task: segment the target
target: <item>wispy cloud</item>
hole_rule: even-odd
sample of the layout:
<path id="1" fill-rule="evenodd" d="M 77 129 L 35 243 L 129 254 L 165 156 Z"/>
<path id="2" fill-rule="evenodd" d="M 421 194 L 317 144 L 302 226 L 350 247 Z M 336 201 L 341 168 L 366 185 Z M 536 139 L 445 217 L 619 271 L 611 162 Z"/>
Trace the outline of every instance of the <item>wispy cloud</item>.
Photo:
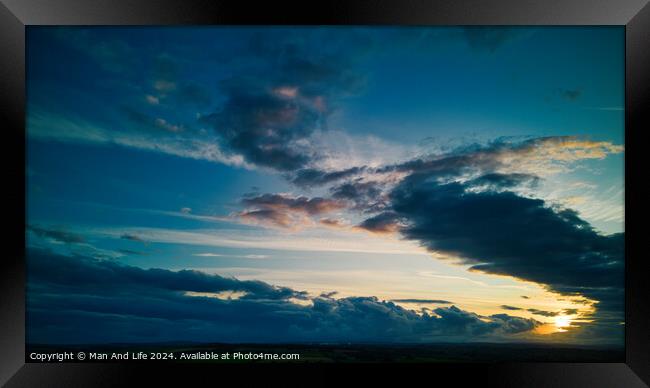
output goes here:
<path id="1" fill-rule="evenodd" d="M 219 254 L 208 252 L 206 253 L 198 253 L 192 254 L 192 256 L 203 257 L 234 257 L 238 258 L 255 259 L 265 259 L 271 257 L 268 255 L 251 254 L 245 255 L 237 255 L 223 254 Z"/>
<path id="2" fill-rule="evenodd" d="M 168 154 L 193 159 L 203 160 L 246 168 L 253 168 L 250 164 L 246 163 L 241 155 L 225 153 L 219 145 L 217 140 L 208 136 L 199 136 L 195 133 L 187 136 L 178 136 L 173 133 L 179 131 L 170 131 L 170 135 L 164 136 L 133 130 L 124 130 L 117 128 L 109 129 L 94 123 L 89 122 L 79 118 L 66 117 L 40 112 L 31 112 L 27 119 L 28 136 L 35 138 L 51 140 L 59 142 L 93 143 L 98 144 L 110 144 Z"/>
<path id="3" fill-rule="evenodd" d="M 363 253 L 427 255 L 426 251 L 413 242 L 402 241 L 396 237 L 385 236 L 380 238 L 355 234 L 334 229 L 311 231 L 303 231 L 289 234 L 282 231 L 253 229 L 248 230 L 219 229 L 181 230 L 154 228 L 100 228 L 87 226 L 82 229 L 87 233 L 99 236 L 118 238 L 125 233 L 136 233 L 151 243 L 170 243 L 174 244 L 237 248 L 276 249 L 295 251 L 340 252 L 356 252 Z"/>
<path id="4" fill-rule="evenodd" d="M 399 303 L 421 304 L 452 304 L 453 302 L 448 301 L 444 300 L 432 299 L 392 299 L 391 301 Z"/>
<path id="5" fill-rule="evenodd" d="M 128 255 L 138 255 L 142 253 L 126 250 L 112 250 L 99 248 L 88 242 L 87 236 L 78 232 L 71 231 L 69 227 L 53 226 L 49 225 L 45 226 L 41 225 L 28 225 L 26 229 L 27 235 L 27 239 L 26 243 L 28 247 L 37 248 L 50 249 L 60 254 L 69 255 L 84 255 L 99 259 L 116 259 Z"/>
<path id="6" fill-rule="evenodd" d="M 39 226 L 31 225 L 27 227 L 27 230 L 32 232 L 38 236 L 44 238 L 52 239 L 57 242 L 66 243 L 84 243 L 86 242 L 85 238 L 81 235 L 74 233 L 69 232 L 61 229 L 47 228 Z"/>

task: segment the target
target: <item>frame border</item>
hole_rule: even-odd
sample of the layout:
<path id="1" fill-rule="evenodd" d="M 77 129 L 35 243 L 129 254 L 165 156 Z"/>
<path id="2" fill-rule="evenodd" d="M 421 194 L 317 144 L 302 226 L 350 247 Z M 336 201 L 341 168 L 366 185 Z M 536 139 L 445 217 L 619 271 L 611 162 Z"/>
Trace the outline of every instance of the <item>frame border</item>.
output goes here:
<path id="1" fill-rule="evenodd" d="M 588 0 L 466 0 L 460 1 L 438 0 L 338 0 L 315 3 L 302 2 L 293 4 L 285 1 L 268 2 L 209 0 L 178 1 L 172 0 L 0 0 L 0 85 L 2 106 L 0 117 L 5 125 L 8 152 L 1 154 L 9 176 L 9 225 L 5 234 L 9 249 L 0 265 L 0 321 L 2 329 L 0 333 L 0 383 L 9 386 L 107 386 L 151 382 L 150 374 L 155 373 L 161 381 L 188 384 L 188 370 L 203 385 L 215 371 L 241 374 L 253 366 L 215 366 L 166 364 L 165 368 L 148 365 L 114 364 L 25 364 L 25 251 L 25 165 L 17 165 L 16 159 L 25 160 L 25 25 L 186 25 L 190 24 L 385 25 L 624 25 L 626 33 L 625 138 L 626 205 L 635 210 L 626 214 L 626 225 L 640 225 L 647 210 L 648 189 L 643 187 L 640 173 L 643 129 L 650 128 L 647 109 L 650 97 L 650 7 L 647 0 L 592 1 Z M 424 372 L 454 378 L 455 382 L 472 382 L 490 386 L 643 386 L 650 383 L 650 318 L 649 287 L 644 275 L 641 231 L 636 228 L 626 228 L 626 362 L 590 364 L 578 363 L 541 363 L 380 365 L 384 373 L 375 373 L 380 369 L 363 364 L 345 365 L 255 365 L 254 369 L 278 376 L 306 372 L 311 376 L 305 383 L 312 381 L 342 383 L 330 372 L 345 370 L 368 379 L 382 379 L 395 369 L 412 378 Z"/>

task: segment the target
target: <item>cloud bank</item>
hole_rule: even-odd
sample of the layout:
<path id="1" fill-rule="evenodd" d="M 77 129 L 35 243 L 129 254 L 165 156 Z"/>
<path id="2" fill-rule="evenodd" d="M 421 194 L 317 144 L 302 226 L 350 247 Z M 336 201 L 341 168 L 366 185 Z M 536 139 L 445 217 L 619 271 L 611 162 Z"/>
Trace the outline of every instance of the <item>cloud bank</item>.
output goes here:
<path id="1" fill-rule="evenodd" d="M 186 270 L 176 272 L 162 269 L 144 269 L 84 256 L 62 256 L 43 250 L 32 249 L 28 253 L 29 274 L 27 308 L 28 313 L 27 339 L 28 343 L 59 343 L 63 344 L 86 343 L 187 341 L 240 343 L 245 342 L 420 342 L 440 340 L 461 341 L 480 339 L 502 340 L 527 333 L 539 325 L 538 321 L 501 314 L 484 317 L 452 306 L 433 309 L 432 314 L 420 314 L 374 297 L 352 297 L 333 299 L 334 293 L 313 297 L 302 292 L 257 281 L 245 281 Z M 243 296 L 235 299 L 218 298 L 220 292 L 237 292 Z M 296 299 L 310 302 L 306 304 L 294 303 Z"/>

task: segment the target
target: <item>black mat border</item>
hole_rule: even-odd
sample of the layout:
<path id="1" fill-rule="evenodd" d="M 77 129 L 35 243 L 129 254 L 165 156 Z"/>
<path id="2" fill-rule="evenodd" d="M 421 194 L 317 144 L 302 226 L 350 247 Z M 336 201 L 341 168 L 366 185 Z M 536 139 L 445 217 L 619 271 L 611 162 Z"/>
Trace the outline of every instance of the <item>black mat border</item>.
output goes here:
<path id="1" fill-rule="evenodd" d="M 641 226 L 647 214 L 648 186 L 641 175 L 644 161 L 644 131 L 649 131 L 650 89 L 650 9 L 646 0 L 563 0 L 534 1 L 528 0 L 466 0 L 462 1 L 402 0 L 363 0 L 304 2 L 265 1 L 81 0 L 0 0 L 0 116 L 4 130 L 2 159 L 7 182 L 4 186 L 6 221 L 4 237 L 6 252 L 0 263 L 0 384 L 9 381 L 6 386 L 115 386 L 157 381 L 170 383 L 224 385 L 223 374 L 264 379 L 281 378 L 288 383 L 293 380 L 302 385 L 350 383 L 350 377 L 343 378 L 339 371 L 365 382 L 393 380 L 401 383 L 425 377 L 432 385 L 443 380 L 487 386 L 592 387 L 622 387 L 643 386 L 650 381 L 650 319 L 648 274 Z M 626 25 L 626 113 L 625 154 L 626 246 L 626 362 L 619 364 L 538 363 L 389 365 L 243 365 L 239 366 L 167 365 L 69 364 L 24 364 L 25 333 L 24 314 L 25 139 L 24 125 L 25 91 L 24 26 L 29 25 L 154 25 L 260 24 L 319 25 Z"/>

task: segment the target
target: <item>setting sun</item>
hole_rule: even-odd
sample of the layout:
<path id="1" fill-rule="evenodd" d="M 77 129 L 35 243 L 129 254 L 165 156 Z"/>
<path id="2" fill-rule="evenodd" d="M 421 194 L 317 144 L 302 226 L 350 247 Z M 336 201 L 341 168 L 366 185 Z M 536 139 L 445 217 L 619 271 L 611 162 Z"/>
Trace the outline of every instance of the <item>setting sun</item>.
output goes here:
<path id="1" fill-rule="evenodd" d="M 555 325 L 558 329 L 562 329 L 567 327 L 571 325 L 571 320 L 570 316 L 564 315 L 560 315 L 556 317 L 555 318 Z"/>

